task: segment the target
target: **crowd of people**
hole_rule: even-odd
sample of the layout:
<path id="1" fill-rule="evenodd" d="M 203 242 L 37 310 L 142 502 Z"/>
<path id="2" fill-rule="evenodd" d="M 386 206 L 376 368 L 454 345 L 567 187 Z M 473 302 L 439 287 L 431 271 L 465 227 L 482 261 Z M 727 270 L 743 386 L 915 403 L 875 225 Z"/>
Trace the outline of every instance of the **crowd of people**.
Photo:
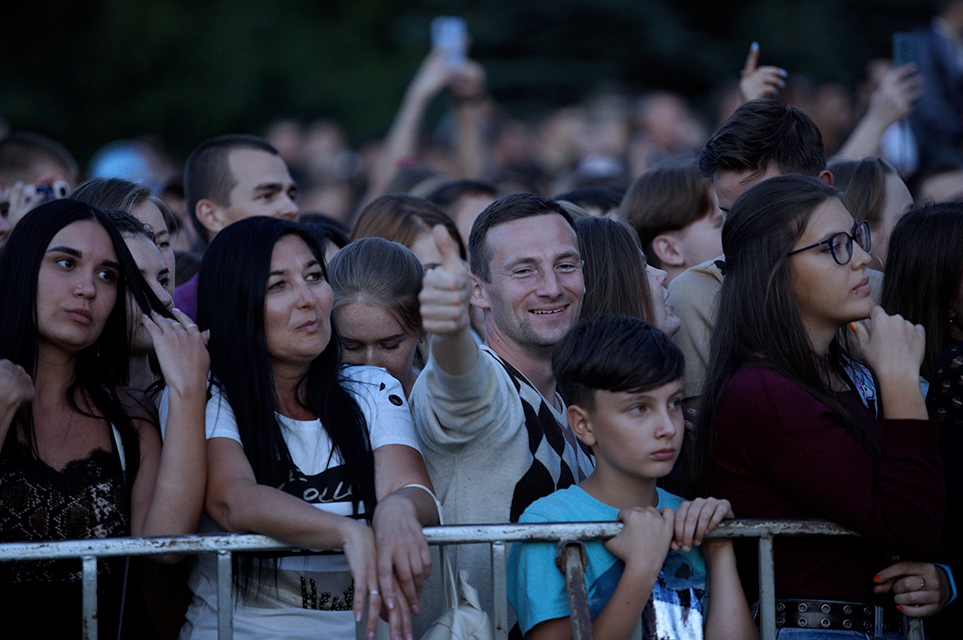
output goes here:
<path id="1" fill-rule="evenodd" d="M 418 71 L 380 148 L 354 152 L 333 123 L 276 122 L 263 137 L 234 133 L 203 140 L 187 158 L 182 176 L 158 176 L 159 160 L 143 143 L 108 147 L 84 183 L 68 150 L 41 135 L 15 132 L 0 141 L 0 302 L 0 541 L 27 541 L 236 532 L 264 533 L 302 552 L 234 555 L 234 637 L 355 637 L 356 632 L 418 638 L 447 606 L 438 551 L 427 546 L 422 529 L 430 525 L 620 520 L 618 536 L 586 544 L 586 579 L 594 635 L 603 638 L 756 638 L 758 631 L 757 554 L 752 541 L 705 537 L 725 518 L 830 520 L 859 536 L 781 539 L 775 547 L 776 622 L 780 638 L 904 638 L 909 618 L 922 618 L 933 640 L 959 634 L 963 537 L 963 281 L 963 161 L 960 116 L 940 130 L 934 66 L 877 64 L 859 121 L 842 124 L 800 83 L 778 67 L 760 66 L 760 47 L 752 45 L 731 105 L 709 136 L 679 97 L 659 91 L 632 102 L 612 94 L 552 115 L 535 134 L 497 111 L 477 62 L 448 66 L 442 51 L 430 54 Z M 205 639 L 217 637 L 217 569 L 211 555 L 192 557 L 102 560 L 98 580 L 100 637 Z M 25 637 L 74 637 L 81 632 L 80 560 L 0 563 L 0 612 Z M 516 544 L 508 566 L 512 635 L 529 638 L 571 638 L 568 600 L 552 542 Z M 482 609 L 493 610 L 490 553 L 484 545 L 449 548 L 443 559 L 478 588 Z M 940 52 L 941 72 L 963 51 L 963 3 L 951 1 L 920 40 Z M 428 105 L 445 88 L 452 110 L 431 140 L 418 139 Z"/>

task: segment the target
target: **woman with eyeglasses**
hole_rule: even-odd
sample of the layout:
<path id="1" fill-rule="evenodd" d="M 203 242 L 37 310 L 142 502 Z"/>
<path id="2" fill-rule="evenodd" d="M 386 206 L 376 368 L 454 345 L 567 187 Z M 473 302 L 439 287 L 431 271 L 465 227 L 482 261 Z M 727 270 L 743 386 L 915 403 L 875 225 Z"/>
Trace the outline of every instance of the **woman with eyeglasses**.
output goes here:
<path id="1" fill-rule="evenodd" d="M 939 547 L 944 494 L 939 449 L 939 425 L 928 417 L 918 378 L 924 343 L 924 330 L 874 305 L 866 272 L 872 240 L 864 222 L 856 225 L 834 190 L 815 178 L 784 176 L 768 179 L 744 193 L 732 206 L 722 234 L 728 269 L 720 297 L 709 372 L 697 425 L 697 468 L 704 472 L 704 489 L 729 501 L 740 518 L 829 520 L 857 532 L 861 537 L 781 538 L 775 546 L 775 575 L 777 638 L 901 638 L 906 632 L 903 614 L 920 615 L 917 597 L 935 587 L 916 577 L 891 576 L 892 555 L 918 560 L 932 559 Z M 756 593 L 756 550 L 741 548 L 739 567 L 748 593 Z M 857 343 L 867 367 L 849 357 L 849 346 Z"/>

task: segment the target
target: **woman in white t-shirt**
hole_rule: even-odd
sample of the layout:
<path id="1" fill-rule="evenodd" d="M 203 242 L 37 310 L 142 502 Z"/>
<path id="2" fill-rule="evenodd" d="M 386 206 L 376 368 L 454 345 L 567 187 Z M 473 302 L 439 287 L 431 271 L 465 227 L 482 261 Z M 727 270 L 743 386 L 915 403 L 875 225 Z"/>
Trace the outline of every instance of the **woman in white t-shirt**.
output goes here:
<path id="1" fill-rule="evenodd" d="M 312 238 L 291 222 L 265 217 L 241 220 L 219 233 L 205 255 L 199 282 L 199 322 L 209 330 L 214 384 L 207 410 L 209 476 L 204 531 L 257 532 L 305 549 L 340 550 L 343 554 L 300 553 L 266 557 L 235 556 L 234 638 L 289 637 L 355 638 L 355 623 L 368 613 L 367 635 L 372 638 L 377 615 L 386 613 L 393 637 L 411 637 L 411 612 L 418 613 L 418 594 L 430 568 L 430 555 L 420 528 L 437 522 L 438 514 L 401 385 L 381 368 L 341 365 L 339 340 L 331 321 L 332 295 L 323 264 L 323 253 Z M 180 638 L 216 637 L 216 576 L 213 557 L 202 557 L 190 580 L 195 596 Z"/>

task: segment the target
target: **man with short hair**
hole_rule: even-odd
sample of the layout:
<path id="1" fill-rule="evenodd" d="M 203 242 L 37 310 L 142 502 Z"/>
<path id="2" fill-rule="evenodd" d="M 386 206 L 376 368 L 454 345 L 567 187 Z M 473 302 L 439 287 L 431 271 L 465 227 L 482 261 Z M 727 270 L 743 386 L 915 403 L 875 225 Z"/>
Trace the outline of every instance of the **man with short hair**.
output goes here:
<path id="1" fill-rule="evenodd" d="M 469 239 L 471 274 L 467 272 L 448 233 L 435 230 L 435 240 L 443 259 L 442 266 L 427 272 L 420 298 L 423 327 L 431 334 L 429 359 L 412 392 L 411 404 L 429 473 L 441 499 L 448 524 L 516 522 L 525 508 L 535 500 L 585 479 L 594 466 L 588 449 L 581 445 L 566 424 L 564 403 L 557 393 L 551 365 L 551 350 L 578 318 L 584 287 L 578 243 L 571 217 L 557 202 L 529 194 L 517 194 L 495 201 L 475 220 Z M 471 580 L 483 598 L 483 608 L 491 610 L 489 550 L 474 546 L 453 550 L 454 568 L 471 570 Z M 484 346 L 478 347 L 469 331 L 469 304 L 483 310 L 488 335 Z"/>
<path id="2" fill-rule="evenodd" d="M 296 201 L 297 188 L 286 165 L 275 148 L 262 138 L 241 134 L 230 134 L 209 139 L 200 144 L 189 156 L 184 171 L 185 195 L 188 207 L 201 235 L 209 241 L 220 231 L 232 223 L 245 218 L 260 215 L 294 220 L 298 212 Z M 196 321 L 197 313 L 197 274 L 175 290 L 174 298 L 176 306 Z"/>
<path id="3" fill-rule="evenodd" d="M 742 105 L 733 114 L 712 136 L 706 144 L 699 159 L 699 167 L 702 174 L 712 180 L 722 211 L 727 212 L 739 195 L 755 184 L 775 175 L 796 174 L 817 177 L 832 185 L 832 176 L 826 169 L 827 162 L 821 133 L 813 120 L 803 110 L 772 100 L 755 100 Z"/>
<path id="4" fill-rule="evenodd" d="M 819 178 L 830 185 L 834 184 L 832 175 L 826 168 L 826 156 L 821 134 L 813 120 L 804 111 L 773 100 L 754 100 L 741 105 L 706 143 L 699 160 L 700 173 L 712 180 L 720 209 L 726 213 L 741 194 L 751 187 L 773 176 L 795 173 Z M 695 406 L 701 393 L 710 354 L 709 345 L 714 323 L 716 301 L 724 275 L 724 255 L 685 270 L 669 283 L 669 297 L 682 326 L 672 339 L 685 355 L 686 366 L 683 380 L 686 408 Z"/>

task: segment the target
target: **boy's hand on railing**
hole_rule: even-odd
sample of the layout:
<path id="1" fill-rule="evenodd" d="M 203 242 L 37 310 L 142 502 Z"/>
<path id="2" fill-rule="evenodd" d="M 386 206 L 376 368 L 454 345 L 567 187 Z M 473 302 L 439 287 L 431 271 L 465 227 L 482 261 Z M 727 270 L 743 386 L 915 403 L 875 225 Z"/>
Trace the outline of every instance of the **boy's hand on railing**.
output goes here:
<path id="1" fill-rule="evenodd" d="M 668 507 L 657 511 L 654 507 L 622 509 L 618 515 L 618 520 L 624 524 L 622 532 L 603 543 L 607 550 L 625 563 L 627 570 L 631 566 L 642 569 L 654 569 L 655 576 L 660 571 L 668 552 L 673 533 L 674 511 Z"/>
<path id="2" fill-rule="evenodd" d="M 879 595 L 892 591 L 897 608 L 904 614 L 910 617 L 923 617 L 933 615 L 941 609 L 949 599 L 951 591 L 946 575 L 941 569 L 931 563 L 900 561 L 888 567 L 875 576 L 873 581 L 877 583 L 873 590 Z"/>
<path id="3" fill-rule="evenodd" d="M 671 543 L 671 550 L 689 552 L 693 546 L 699 546 L 706 534 L 713 530 L 723 519 L 734 517 L 728 500 L 712 498 L 698 498 L 693 501 L 685 501 L 680 504 L 675 514 L 674 527 L 674 537 Z"/>

